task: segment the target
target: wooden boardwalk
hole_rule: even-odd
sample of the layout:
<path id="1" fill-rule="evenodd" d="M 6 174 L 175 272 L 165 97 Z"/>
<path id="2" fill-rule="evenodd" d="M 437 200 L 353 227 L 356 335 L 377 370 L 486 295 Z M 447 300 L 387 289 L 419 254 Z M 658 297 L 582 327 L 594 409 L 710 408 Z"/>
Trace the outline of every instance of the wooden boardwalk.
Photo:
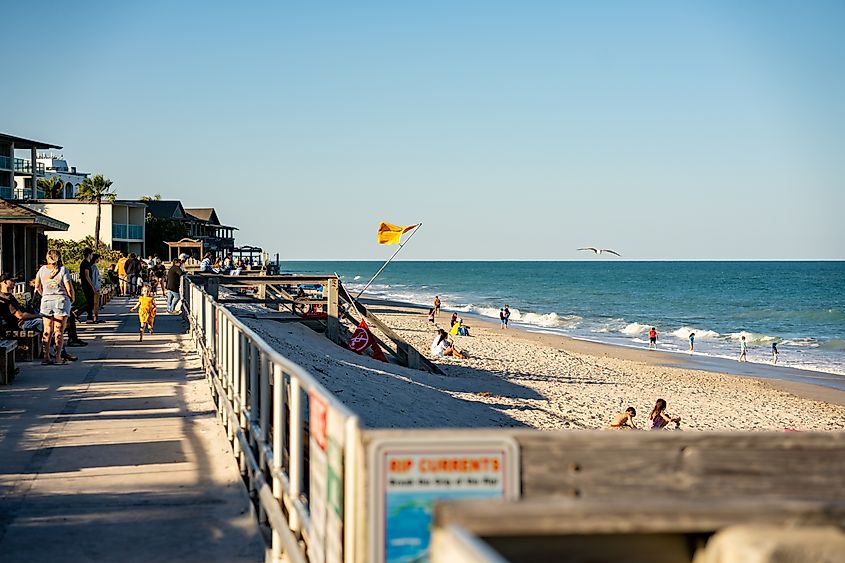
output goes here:
<path id="1" fill-rule="evenodd" d="M 160 313 L 156 323 L 157 333 L 138 343 L 137 315 L 129 312 L 127 299 L 115 298 L 103 312 L 104 324 L 81 326 L 81 337 L 90 343 L 89 347 L 69 349 L 81 359 L 65 366 L 42 366 L 37 363 L 22 363 L 15 383 L 0 388 L 0 559 L 5 563 L 32 561 L 263 561 L 264 541 L 251 513 L 245 489 L 195 355 L 191 355 L 186 323 L 179 317 Z M 166 310 L 159 299 L 159 312 Z"/>

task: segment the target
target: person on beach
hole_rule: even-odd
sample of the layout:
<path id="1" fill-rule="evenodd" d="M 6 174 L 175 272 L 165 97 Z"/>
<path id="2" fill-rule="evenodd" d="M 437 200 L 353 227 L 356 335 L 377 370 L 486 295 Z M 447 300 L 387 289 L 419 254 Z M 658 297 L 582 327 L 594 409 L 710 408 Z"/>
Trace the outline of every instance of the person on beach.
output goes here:
<path id="1" fill-rule="evenodd" d="M 466 358 L 466 355 L 456 348 L 453 343 L 448 340 L 448 336 L 445 330 L 439 329 L 433 340 L 431 347 L 431 354 L 436 357 L 447 356 L 452 356 L 458 358 Z"/>
<path id="2" fill-rule="evenodd" d="M 636 429 L 633 419 L 636 415 L 636 409 L 633 407 L 628 407 L 625 411 L 616 415 L 610 423 L 610 427 L 614 429 Z"/>
<path id="3" fill-rule="evenodd" d="M 746 337 L 742 335 L 740 343 L 740 355 L 738 359 L 739 362 L 747 362 L 747 346 Z"/>
<path id="4" fill-rule="evenodd" d="M 667 405 L 666 400 L 659 398 L 649 416 L 650 426 L 650 430 L 660 430 L 665 428 L 670 423 L 675 423 L 675 429 L 678 429 L 680 424 L 681 418 L 679 417 L 671 417 L 665 412 Z"/>
<path id="5" fill-rule="evenodd" d="M 501 326 L 502 330 L 503 329 L 505 328 L 506 324 L 504 316 L 504 308 L 500 308 L 499 314 Z"/>
<path id="6" fill-rule="evenodd" d="M 150 334 L 153 334 L 153 327 L 156 314 L 156 308 L 155 299 L 151 293 L 150 286 L 145 284 L 142 288 L 138 302 L 130 310 L 133 312 L 138 311 L 140 324 L 139 341 L 143 340 L 145 328 L 149 329 Z"/>
<path id="7" fill-rule="evenodd" d="M 695 333 L 691 332 L 689 336 L 689 351 L 691 354 L 694 350 L 694 345 Z"/>
<path id="8" fill-rule="evenodd" d="M 49 250 L 46 257 L 47 263 L 38 270 L 35 280 L 35 291 L 41 295 L 40 313 L 43 319 L 44 327 L 42 339 L 43 343 L 43 356 L 42 364 L 49 365 L 56 363 L 61 364 L 66 364 L 67 360 L 63 354 L 64 346 L 64 332 L 68 317 L 71 313 L 72 304 L 75 299 L 75 291 L 68 271 L 63 265 L 59 251 L 55 250 Z M 51 354 L 51 341 L 55 347 L 55 362 Z"/>
<path id="9" fill-rule="evenodd" d="M 649 332 L 649 349 L 656 349 L 657 333 L 655 327 L 651 327 L 650 331 Z"/>
<path id="10" fill-rule="evenodd" d="M 437 315 L 440 313 L 441 303 L 439 296 L 435 296 L 433 304 L 434 306 L 435 315 Z"/>
<path id="11" fill-rule="evenodd" d="M 511 313 L 507 304 L 506 304 L 503 309 L 503 328 L 507 329 L 509 320 Z"/>
<path id="12" fill-rule="evenodd" d="M 776 365 L 778 361 L 778 357 L 779 353 L 777 347 L 777 345 L 774 341 L 772 344 L 772 363 Z"/>
<path id="13" fill-rule="evenodd" d="M 432 306 L 432 308 L 430 308 L 428 314 L 428 318 L 429 322 L 434 323 L 435 323 L 435 310 Z"/>
<path id="14" fill-rule="evenodd" d="M 453 312 L 453 313 L 450 319 L 450 329 L 458 320 L 458 316 L 456 312 Z"/>

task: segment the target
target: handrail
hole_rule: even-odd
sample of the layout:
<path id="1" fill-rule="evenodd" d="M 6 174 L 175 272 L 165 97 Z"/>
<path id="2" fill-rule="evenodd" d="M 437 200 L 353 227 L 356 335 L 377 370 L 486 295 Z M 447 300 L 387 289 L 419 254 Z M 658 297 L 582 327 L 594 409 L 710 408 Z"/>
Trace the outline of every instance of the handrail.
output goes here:
<path id="1" fill-rule="evenodd" d="M 191 331 L 223 423 L 253 500 L 259 520 L 271 528 L 272 561 L 280 561 L 283 552 L 288 561 L 301 562 L 312 560 L 311 554 L 324 554 L 327 549 L 342 550 L 344 562 L 354 561 L 356 533 L 353 508 L 357 500 L 356 448 L 360 441 L 360 424 L 358 416 L 336 398 L 313 376 L 300 366 L 276 351 L 221 303 L 216 302 L 201 286 L 183 276 L 182 296 Z M 341 478 L 343 506 L 331 508 L 327 483 L 330 466 Z M 332 448 L 340 448 L 343 467 L 332 466 Z M 341 525 L 330 526 L 327 513 L 331 510 L 341 515 Z"/>

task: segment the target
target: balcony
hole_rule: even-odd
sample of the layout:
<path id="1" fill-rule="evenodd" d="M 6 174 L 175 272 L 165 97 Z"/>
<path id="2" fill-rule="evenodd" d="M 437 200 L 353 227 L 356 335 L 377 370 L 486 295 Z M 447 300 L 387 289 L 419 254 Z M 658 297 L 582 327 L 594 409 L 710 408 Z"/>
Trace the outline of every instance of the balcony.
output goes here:
<path id="1" fill-rule="evenodd" d="M 13 170 L 13 158 L 5 156 L 0 155 L 0 169 L 9 170 Z"/>
<path id="2" fill-rule="evenodd" d="M 120 224 L 116 223 L 112 225 L 112 239 L 133 240 L 144 240 L 144 229 L 142 225 L 126 224 Z"/>
<path id="3" fill-rule="evenodd" d="M 17 173 L 32 174 L 32 165 L 30 160 L 15 158 L 14 161 L 14 171 Z M 37 163 L 36 169 L 37 173 L 43 175 L 45 172 L 45 167 L 43 163 Z"/>

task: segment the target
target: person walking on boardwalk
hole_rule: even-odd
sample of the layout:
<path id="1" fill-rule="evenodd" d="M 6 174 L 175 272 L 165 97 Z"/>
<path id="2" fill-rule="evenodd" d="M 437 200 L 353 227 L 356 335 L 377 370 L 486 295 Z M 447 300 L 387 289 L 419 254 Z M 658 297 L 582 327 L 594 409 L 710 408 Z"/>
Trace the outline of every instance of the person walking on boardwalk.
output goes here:
<path id="1" fill-rule="evenodd" d="M 5 273 L 0 276 L 0 319 L 6 326 L 7 330 L 16 327 L 21 330 L 38 332 L 43 338 L 44 326 L 44 322 L 40 315 L 36 313 L 24 310 L 13 294 L 14 287 L 17 280 L 11 274 Z M 61 354 L 61 358 L 71 361 L 76 361 L 78 358 L 62 350 Z"/>
<path id="2" fill-rule="evenodd" d="M 141 272 L 141 265 L 135 253 L 130 253 L 124 265 L 127 281 L 127 287 L 128 291 L 127 295 L 132 296 L 137 295 L 138 289 L 137 285 Z"/>
<path id="3" fill-rule="evenodd" d="M 165 286 L 167 293 L 167 309 L 168 313 L 177 313 L 176 308 L 178 304 L 180 297 L 181 280 L 183 273 L 180 259 L 174 259 L 170 268 L 167 272 Z"/>
<path id="4" fill-rule="evenodd" d="M 142 288 L 138 302 L 130 310 L 133 312 L 137 310 L 139 315 L 140 328 L 139 337 L 139 341 L 143 340 L 145 328 L 149 329 L 150 334 L 153 334 L 153 329 L 156 312 L 155 298 L 151 295 L 151 291 L 149 286 L 145 284 Z"/>
<path id="5" fill-rule="evenodd" d="M 695 333 L 691 332 L 689 336 L 689 351 L 691 354 L 694 350 L 694 345 Z"/>
<path id="6" fill-rule="evenodd" d="M 128 259 L 125 255 L 120 257 L 117 262 L 117 274 L 119 282 L 119 295 L 123 296 L 128 295 L 127 291 L 128 285 L 126 275 L 125 265 Z"/>
<path id="7" fill-rule="evenodd" d="M 779 353 L 778 351 L 776 342 L 772 342 L 772 363 L 777 365 Z"/>
<path id="8" fill-rule="evenodd" d="M 91 263 L 93 252 L 92 248 L 84 248 L 82 252 L 83 258 L 80 263 L 79 272 L 80 283 L 85 299 L 85 304 L 81 312 L 87 314 L 87 321 L 91 323 L 95 322 L 95 299 L 96 291 L 94 287 L 94 283 Z"/>
<path id="9" fill-rule="evenodd" d="M 439 315 L 441 306 L 441 302 L 438 294 L 434 299 L 434 303 L 433 301 L 435 315 Z"/>
<path id="10" fill-rule="evenodd" d="M 507 304 L 506 304 L 503 309 L 503 328 L 507 329 L 509 320 L 511 313 Z"/>
<path id="11" fill-rule="evenodd" d="M 746 337 L 743 335 L 740 342 L 740 355 L 738 359 L 739 362 L 747 362 L 747 346 Z"/>
<path id="12" fill-rule="evenodd" d="M 650 331 L 649 332 L 649 349 L 656 349 L 657 333 L 655 327 L 651 327 Z"/>
<path id="13" fill-rule="evenodd" d="M 35 291 L 41 295 L 40 313 L 44 321 L 43 342 L 43 364 L 47 365 L 56 363 L 65 364 L 67 359 L 63 357 L 64 333 L 65 327 L 68 317 L 71 313 L 72 304 L 75 299 L 75 291 L 68 271 L 63 265 L 59 251 L 55 250 L 48 250 L 46 258 L 47 264 L 41 267 L 36 274 L 35 283 Z M 55 362 L 51 353 L 51 342 L 55 348 Z"/>

